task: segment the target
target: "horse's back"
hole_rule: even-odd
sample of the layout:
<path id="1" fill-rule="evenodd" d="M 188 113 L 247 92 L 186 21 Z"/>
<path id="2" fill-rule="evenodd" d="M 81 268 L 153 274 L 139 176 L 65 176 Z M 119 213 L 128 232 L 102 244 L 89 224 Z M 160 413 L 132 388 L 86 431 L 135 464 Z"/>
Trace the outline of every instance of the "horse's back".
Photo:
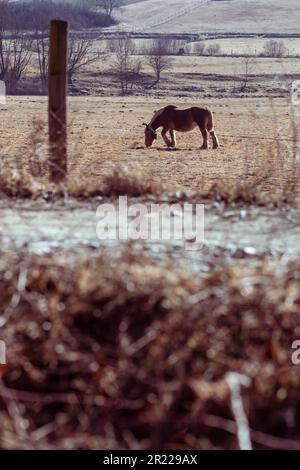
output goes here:
<path id="1" fill-rule="evenodd" d="M 195 106 L 190 108 L 180 109 L 177 106 L 171 105 L 164 108 L 164 113 L 174 116 L 189 118 L 189 117 L 196 118 L 206 117 L 211 114 L 211 111 L 206 107 L 199 107 Z"/>
<path id="2" fill-rule="evenodd" d="M 193 107 L 191 108 L 190 108 L 192 113 L 202 114 L 206 114 L 211 112 L 210 111 L 209 108 L 205 107 Z"/>
<path id="3" fill-rule="evenodd" d="M 191 110 L 192 115 L 195 120 L 200 120 L 209 118 L 212 116 L 212 112 L 206 107 L 192 107 Z"/>
<path id="4" fill-rule="evenodd" d="M 193 117 L 192 108 L 182 109 L 178 109 L 176 106 L 169 109 L 169 120 L 168 118 L 169 127 L 173 128 L 175 130 L 182 132 L 187 132 L 191 130 L 195 127 L 195 123 Z"/>

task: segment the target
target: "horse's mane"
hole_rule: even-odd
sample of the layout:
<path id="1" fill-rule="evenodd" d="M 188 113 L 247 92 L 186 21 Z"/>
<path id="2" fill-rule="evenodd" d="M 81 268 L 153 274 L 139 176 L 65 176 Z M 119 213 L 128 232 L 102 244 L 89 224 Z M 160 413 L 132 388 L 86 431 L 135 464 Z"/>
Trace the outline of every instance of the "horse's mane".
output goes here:
<path id="1" fill-rule="evenodd" d="M 158 116 L 159 116 L 166 111 L 171 111 L 177 109 L 177 106 L 171 105 L 169 105 L 155 112 L 153 116 L 149 125 L 151 126 L 154 122 Z"/>

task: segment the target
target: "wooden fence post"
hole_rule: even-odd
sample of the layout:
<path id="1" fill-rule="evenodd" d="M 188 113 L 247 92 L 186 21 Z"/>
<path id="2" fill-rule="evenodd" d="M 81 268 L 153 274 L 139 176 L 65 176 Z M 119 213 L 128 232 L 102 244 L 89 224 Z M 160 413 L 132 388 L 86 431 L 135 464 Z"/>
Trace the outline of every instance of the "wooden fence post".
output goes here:
<path id="1" fill-rule="evenodd" d="M 68 23 L 64 21 L 54 20 L 51 21 L 50 36 L 49 78 L 48 77 L 49 87 L 48 120 L 49 126 L 49 141 L 50 153 L 49 157 L 50 179 L 53 182 L 59 182 L 65 179 L 67 174 L 67 66 L 68 44 Z"/>

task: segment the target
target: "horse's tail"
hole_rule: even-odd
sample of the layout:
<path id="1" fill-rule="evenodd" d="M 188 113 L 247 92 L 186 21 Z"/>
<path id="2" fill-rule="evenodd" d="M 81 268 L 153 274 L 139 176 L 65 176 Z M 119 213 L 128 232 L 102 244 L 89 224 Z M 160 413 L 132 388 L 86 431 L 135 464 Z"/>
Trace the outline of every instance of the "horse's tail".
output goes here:
<path id="1" fill-rule="evenodd" d="M 206 127 L 209 132 L 215 131 L 214 130 L 214 119 L 213 114 L 208 108 L 207 111 L 207 125 Z"/>

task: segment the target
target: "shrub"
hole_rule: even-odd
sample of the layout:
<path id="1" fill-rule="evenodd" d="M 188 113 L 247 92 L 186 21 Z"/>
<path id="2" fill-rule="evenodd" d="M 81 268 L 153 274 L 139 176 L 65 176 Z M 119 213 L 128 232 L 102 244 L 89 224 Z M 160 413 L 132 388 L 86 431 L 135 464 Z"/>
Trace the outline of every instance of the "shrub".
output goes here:
<path id="1" fill-rule="evenodd" d="M 162 191 L 160 184 L 156 181 L 151 179 L 147 179 L 144 174 L 137 172 L 132 172 L 129 168 L 122 166 L 116 167 L 105 177 L 103 190 L 105 195 L 110 196 L 115 196 L 126 195 L 132 197 L 137 197 L 149 194 L 153 194 L 158 193 Z"/>
<path id="2" fill-rule="evenodd" d="M 286 55 L 287 55 L 288 50 L 284 43 L 279 41 L 271 40 L 270 40 L 265 43 L 263 50 L 263 54 L 262 55 L 266 57 L 282 57 Z"/>
<path id="3" fill-rule="evenodd" d="M 219 55 L 221 52 L 221 48 L 220 44 L 212 44 L 208 46 L 207 45 L 206 53 L 211 56 Z"/>
<path id="4" fill-rule="evenodd" d="M 200 41 L 202 42 L 195 43 L 194 46 L 194 51 L 197 55 L 201 56 L 202 55 L 205 53 L 206 46 L 204 41 Z"/>

